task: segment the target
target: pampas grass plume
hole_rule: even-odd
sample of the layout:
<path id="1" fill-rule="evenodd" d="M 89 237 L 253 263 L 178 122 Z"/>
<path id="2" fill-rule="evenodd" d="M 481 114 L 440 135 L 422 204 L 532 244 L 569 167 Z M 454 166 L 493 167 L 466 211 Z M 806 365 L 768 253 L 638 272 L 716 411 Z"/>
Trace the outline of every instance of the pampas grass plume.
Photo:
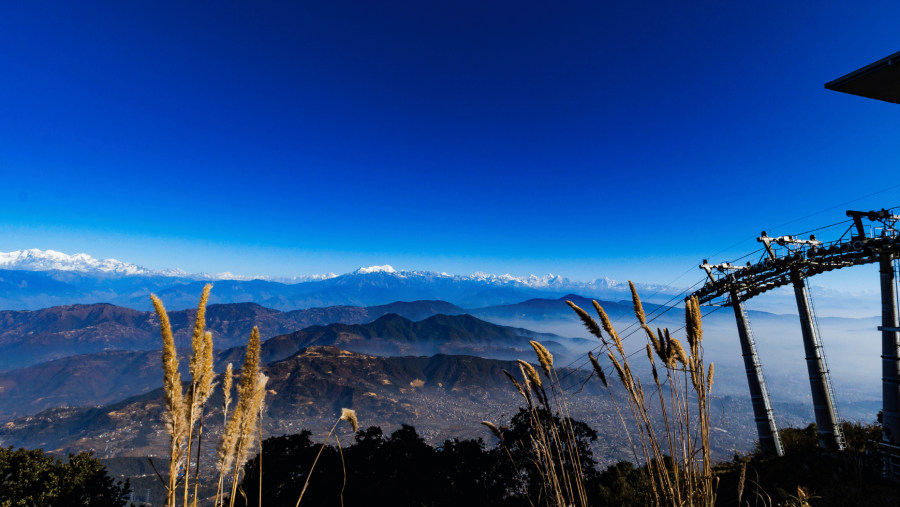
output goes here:
<path id="1" fill-rule="evenodd" d="M 612 338 L 620 354 L 624 357 L 625 353 L 622 341 L 605 311 L 597 301 L 593 301 L 593 304 L 601 320 L 604 329 Z"/>
<path id="2" fill-rule="evenodd" d="M 553 357 L 547 348 L 540 343 L 532 340 L 530 343 L 534 350 L 538 359 L 542 369 L 547 377 L 551 379 L 551 371 L 553 364 Z"/>
<path id="3" fill-rule="evenodd" d="M 226 412 L 231 403 L 232 397 L 233 371 L 233 364 L 228 362 L 223 378 L 223 411 Z"/>
<path id="4" fill-rule="evenodd" d="M 584 310 L 572 302 L 567 300 L 566 303 L 574 310 L 590 333 L 602 340 L 603 340 L 602 332 L 600 327 L 594 319 Z"/>
<path id="5" fill-rule="evenodd" d="M 349 422 L 354 432 L 358 431 L 358 423 L 357 416 L 355 410 L 344 408 L 342 408 L 342 413 L 340 419 Z"/>
<path id="6" fill-rule="evenodd" d="M 160 322 L 161 332 L 163 343 L 163 355 L 162 359 L 164 376 L 164 388 L 166 396 L 167 417 L 167 428 L 172 439 L 177 438 L 182 430 L 182 416 L 181 407 L 183 403 L 183 393 L 176 349 L 169 319 L 162 302 L 157 296 L 151 294 L 151 299 Z"/>
<path id="7" fill-rule="evenodd" d="M 605 387 L 608 387 L 606 376 L 603 370 L 595 356 L 589 351 L 588 356 L 596 374 L 601 381 Z"/>
<path id="8" fill-rule="evenodd" d="M 673 357 L 686 366 L 689 364 L 689 359 L 685 350 L 679 340 L 675 338 L 671 338 L 669 342 L 671 346 L 671 356 Z"/>
<path id="9" fill-rule="evenodd" d="M 638 320 L 642 327 L 646 325 L 646 316 L 640 299 L 635 287 L 633 283 L 629 280 L 629 285 L 632 296 L 633 305 L 633 309 L 636 316 Z"/>
<path id="10" fill-rule="evenodd" d="M 481 424 L 485 426 L 490 429 L 490 430 L 498 439 L 502 441 L 503 437 L 502 433 L 498 427 L 493 423 L 489 421 L 482 421 Z"/>
<path id="11" fill-rule="evenodd" d="M 627 380 L 626 374 L 622 367 L 613 354 L 611 352 L 607 353 L 614 366 L 619 376 L 622 383 L 627 389 L 631 384 L 629 380 Z"/>
<path id="12" fill-rule="evenodd" d="M 539 389 L 542 388 L 543 383 L 542 382 L 539 375 L 534 367 L 529 363 L 523 360 L 519 359 L 517 361 L 522 369 L 523 375 L 529 383 Z"/>

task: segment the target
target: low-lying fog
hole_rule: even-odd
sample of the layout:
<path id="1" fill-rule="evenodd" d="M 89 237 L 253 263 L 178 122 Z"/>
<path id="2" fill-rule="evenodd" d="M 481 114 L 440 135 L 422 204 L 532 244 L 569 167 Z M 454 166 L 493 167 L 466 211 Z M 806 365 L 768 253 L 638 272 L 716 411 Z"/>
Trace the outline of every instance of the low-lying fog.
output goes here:
<path id="1" fill-rule="evenodd" d="M 845 419 L 873 422 L 881 405 L 881 334 L 876 328 L 881 324 L 879 295 L 843 301 L 845 307 L 836 312 L 832 309 L 841 302 L 832 298 L 827 290 L 814 286 L 811 293 L 818 315 L 818 325 L 841 415 Z M 808 410 L 807 419 L 812 422 L 812 405 L 799 320 L 792 288 L 786 288 L 776 293 L 760 295 L 746 304 L 771 398 L 778 417 L 778 407 L 788 404 L 800 404 L 794 411 Z M 715 395 L 747 395 L 747 383 L 732 307 L 708 308 L 704 309 L 704 346 L 706 362 L 716 362 Z M 554 333 L 568 337 L 587 338 L 597 343 L 586 331 L 573 313 L 571 317 L 541 320 L 523 318 L 489 319 L 495 323 Z M 644 335 L 636 332 L 635 319 L 621 317 L 612 321 L 623 337 L 633 334 L 625 340 L 626 351 L 630 353 L 643 348 L 646 342 Z M 651 327 L 667 327 L 672 331 L 683 327 L 683 311 L 677 307 L 650 323 Z M 566 343 L 582 359 L 589 348 L 579 343 Z M 647 362 L 645 356 L 641 353 L 631 358 L 638 366 Z M 678 331 L 675 336 L 683 340 L 684 331 Z M 586 359 L 575 362 L 576 366 L 584 366 Z M 569 365 L 570 360 L 556 366 Z M 763 312 L 764 308 L 778 313 Z"/>

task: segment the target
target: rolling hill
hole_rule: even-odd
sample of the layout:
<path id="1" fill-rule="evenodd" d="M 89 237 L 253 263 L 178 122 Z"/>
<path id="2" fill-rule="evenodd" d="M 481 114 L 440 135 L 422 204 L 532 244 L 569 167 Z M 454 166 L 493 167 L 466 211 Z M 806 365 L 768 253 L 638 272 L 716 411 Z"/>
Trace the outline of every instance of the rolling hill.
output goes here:
<path id="1" fill-rule="evenodd" d="M 465 315 L 452 316 L 438 315 L 416 322 L 394 314 L 387 314 L 368 324 L 314 326 L 292 333 L 274 337 L 263 342 L 261 348 L 261 362 L 271 363 L 290 357 L 302 349 L 313 346 L 337 346 L 357 352 L 375 351 L 388 356 L 408 355 L 427 356 L 437 352 L 447 354 L 466 354 L 510 359 L 530 356 L 532 352 L 528 340 L 539 339 L 562 359 L 569 350 L 564 344 L 573 340 L 554 335 L 537 333 L 524 329 L 499 326 Z M 160 350 L 113 350 L 70 356 L 0 373 L 0 420 L 32 414 L 52 407 L 98 405 L 106 404 L 155 389 L 161 382 Z M 229 361 L 238 367 L 243 360 L 244 348 L 239 346 L 218 351 L 216 357 L 216 371 L 223 371 Z M 181 350 L 182 367 L 186 375 L 186 358 L 189 351 Z"/>
<path id="2" fill-rule="evenodd" d="M 33 311 L 0 311 L 0 371 L 17 368 L 74 355 L 87 354 L 109 350 L 152 350 L 160 347 L 159 325 L 155 314 L 107 304 L 61 306 Z M 251 303 L 209 305 L 206 315 L 207 329 L 214 333 L 217 346 L 225 348 L 245 343 L 253 326 L 258 326 L 264 339 L 312 326 L 340 322 L 352 324 L 368 322 L 390 313 L 402 315 L 412 319 L 421 319 L 438 313 L 455 314 L 464 312 L 460 307 L 441 301 L 412 301 L 369 307 L 332 307 L 282 312 Z M 168 311 L 178 346 L 187 346 L 196 310 Z"/>

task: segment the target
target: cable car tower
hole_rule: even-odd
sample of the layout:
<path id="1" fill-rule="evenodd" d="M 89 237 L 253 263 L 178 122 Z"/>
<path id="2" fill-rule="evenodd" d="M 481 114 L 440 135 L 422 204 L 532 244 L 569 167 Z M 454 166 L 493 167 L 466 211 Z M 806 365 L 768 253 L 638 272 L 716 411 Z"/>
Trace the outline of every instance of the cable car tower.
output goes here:
<path id="1" fill-rule="evenodd" d="M 865 264 L 879 263 L 882 310 L 882 325 L 878 327 L 882 340 L 882 356 L 883 447 L 886 455 L 886 474 L 896 476 L 900 471 L 898 459 L 900 448 L 900 324 L 898 320 L 896 263 L 900 255 L 900 233 L 897 228 L 900 216 L 883 209 L 875 211 L 846 211 L 853 223 L 841 237 L 826 244 L 813 236 L 805 240 L 790 236 L 769 237 L 764 231 L 757 240 L 764 245 L 764 254 L 758 263 L 738 266 L 727 263 L 712 265 L 706 260 L 700 265 L 709 279 L 703 287 L 691 295 L 704 304 L 717 304 L 733 307 L 736 319 L 761 449 L 765 455 L 779 455 L 783 452 L 748 316 L 743 302 L 761 293 L 789 284 L 793 286 L 797 304 L 820 446 L 838 451 L 845 447 L 833 388 L 815 313 L 806 282 L 808 278 L 824 272 Z"/>

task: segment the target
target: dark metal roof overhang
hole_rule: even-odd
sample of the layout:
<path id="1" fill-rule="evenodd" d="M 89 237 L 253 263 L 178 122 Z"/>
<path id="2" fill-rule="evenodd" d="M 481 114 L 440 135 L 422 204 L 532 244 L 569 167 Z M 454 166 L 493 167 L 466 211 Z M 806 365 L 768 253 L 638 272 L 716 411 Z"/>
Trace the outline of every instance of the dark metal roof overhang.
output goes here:
<path id="1" fill-rule="evenodd" d="M 900 51 L 887 57 L 825 84 L 826 89 L 857 95 L 893 103 L 900 104 Z"/>

